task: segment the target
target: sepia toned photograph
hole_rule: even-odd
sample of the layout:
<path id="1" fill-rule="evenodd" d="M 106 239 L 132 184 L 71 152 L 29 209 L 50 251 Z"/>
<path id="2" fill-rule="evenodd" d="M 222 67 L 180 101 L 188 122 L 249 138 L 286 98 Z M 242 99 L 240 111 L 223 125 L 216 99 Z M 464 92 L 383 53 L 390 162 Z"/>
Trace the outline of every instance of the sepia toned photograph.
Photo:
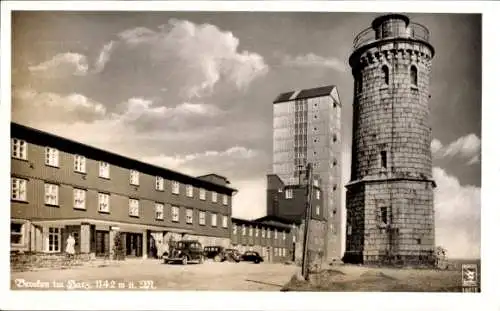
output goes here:
<path id="1" fill-rule="evenodd" d="M 481 291 L 482 14 L 478 13 L 212 11 L 43 11 L 11 11 L 10 202 L 10 291 L 223 291 L 302 292 L 457 292 L 472 295 Z"/>

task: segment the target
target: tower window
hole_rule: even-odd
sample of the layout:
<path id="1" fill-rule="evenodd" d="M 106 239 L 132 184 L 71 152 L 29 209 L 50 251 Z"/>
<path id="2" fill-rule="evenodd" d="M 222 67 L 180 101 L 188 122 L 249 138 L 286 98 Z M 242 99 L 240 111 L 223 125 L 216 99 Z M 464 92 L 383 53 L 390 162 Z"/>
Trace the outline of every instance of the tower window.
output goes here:
<path id="1" fill-rule="evenodd" d="M 388 66 L 384 65 L 382 68 L 384 80 L 384 82 L 387 86 L 389 83 L 389 70 Z"/>
<path id="2" fill-rule="evenodd" d="M 381 151 L 380 156 L 381 154 L 381 165 L 383 168 L 387 168 L 387 155 L 386 151 Z"/>
<path id="3" fill-rule="evenodd" d="M 383 224 L 388 224 L 388 214 L 387 207 L 381 207 L 380 210 L 381 216 L 381 220 Z"/>
<path id="4" fill-rule="evenodd" d="M 418 72 L 416 66 L 411 66 L 410 71 L 410 77 L 412 86 L 417 86 L 418 84 Z"/>

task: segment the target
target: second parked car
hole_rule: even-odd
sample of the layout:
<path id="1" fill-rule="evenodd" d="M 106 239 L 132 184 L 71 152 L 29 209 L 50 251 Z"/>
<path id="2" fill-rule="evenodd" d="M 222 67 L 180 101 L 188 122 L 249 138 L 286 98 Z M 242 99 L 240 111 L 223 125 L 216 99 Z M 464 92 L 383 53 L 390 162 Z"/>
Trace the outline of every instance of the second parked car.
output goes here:
<path id="1" fill-rule="evenodd" d="M 253 262 L 257 264 L 263 262 L 264 260 L 257 251 L 248 251 L 241 255 L 241 261 L 248 261 Z"/>
<path id="2" fill-rule="evenodd" d="M 214 261 L 219 262 L 224 261 L 225 258 L 224 247 L 220 246 L 205 246 L 204 249 L 204 254 L 205 258 L 209 259 L 213 259 Z"/>

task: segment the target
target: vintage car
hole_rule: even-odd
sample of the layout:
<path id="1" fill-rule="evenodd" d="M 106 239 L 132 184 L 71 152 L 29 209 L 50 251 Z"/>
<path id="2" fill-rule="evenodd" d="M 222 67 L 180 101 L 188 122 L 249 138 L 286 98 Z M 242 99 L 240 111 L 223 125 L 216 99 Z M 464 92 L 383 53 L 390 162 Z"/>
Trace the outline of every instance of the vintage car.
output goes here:
<path id="1" fill-rule="evenodd" d="M 241 256 L 241 261 L 248 261 L 253 262 L 257 264 L 263 262 L 264 260 L 257 251 L 247 251 L 242 255 Z"/>
<path id="2" fill-rule="evenodd" d="M 170 250 L 167 254 L 164 254 L 163 259 L 164 263 L 180 263 L 184 265 L 190 262 L 196 262 L 201 264 L 204 260 L 204 254 L 202 245 L 198 241 L 194 240 L 184 240 L 182 241 L 177 241 Z"/>
<path id="3" fill-rule="evenodd" d="M 224 261 L 225 259 L 224 247 L 220 246 L 205 246 L 204 249 L 204 255 L 206 259 L 213 259 L 214 261 L 219 262 Z"/>
<path id="4" fill-rule="evenodd" d="M 225 249 L 224 252 L 223 261 L 234 262 L 240 262 L 241 258 L 240 260 L 241 254 L 235 249 Z"/>

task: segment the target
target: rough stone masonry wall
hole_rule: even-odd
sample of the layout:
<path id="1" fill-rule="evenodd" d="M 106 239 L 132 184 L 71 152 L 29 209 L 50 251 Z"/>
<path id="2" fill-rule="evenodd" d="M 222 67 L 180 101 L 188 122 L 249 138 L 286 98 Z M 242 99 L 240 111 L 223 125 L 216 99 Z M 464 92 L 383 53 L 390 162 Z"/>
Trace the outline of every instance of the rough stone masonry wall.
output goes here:
<path id="1" fill-rule="evenodd" d="M 364 241 L 363 252 L 363 262 L 369 263 L 390 260 L 396 263 L 411 263 L 418 264 L 420 261 L 424 263 L 431 261 L 434 248 L 434 217 L 432 187 L 432 182 L 410 181 L 386 182 L 380 181 L 366 184 L 365 189 Z M 387 207 L 389 224 L 382 223 L 380 207 Z"/>
<path id="2" fill-rule="evenodd" d="M 355 253 L 357 247 L 361 247 L 364 262 L 379 262 L 385 260 L 390 239 L 397 241 L 389 253 L 397 260 L 403 261 L 426 260 L 434 247 L 434 219 L 432 178 L 431 133 L 428 102 L 429 92 L 429 80 L 432 52 L 427 45 L 414 41 L 403 40 L 383 43 L 368 49 L 360 55 L 359 62 L 353 69 L 354 76 L 362 81 L 362 87 L 356 91 L 353 112 L 353 145 L 351 182 L 365 183 L 364 200 L 360 198 L 361 194 L 355 192 L 362 187 L 351 188 L 355 193 L 348 194 L 348 223 L 359 223 L 364 217 L 364 227 L 363 246 L 359 246 L 359 228 L 353 228 L 353 234 L 347 237 L 348 250 Z M 380 207 L 386 207 L 393 212 L 393 227 L 384 229 L 376 228 L 380 222 Z M 411 85 L 410 66 L 415 66 L 418 70 L 417 85 Z M 389 83 L 385 84 L 383 66 L 389 68 Z M 387 164 L 385 168 L 382 164 L 382 151 L 386 152 Z M 363 216 L 358 212 L 362 204 L 365 212 Z"/>
<path id="3" fill-rule="evenodd" d="M 430 62 L 431 52 L 421 44 L 399 43 L 387 43 L 382 46 L 365 51 L 360 58 L 360 67 L 356 69 L 361 71 L 362 91 L 356 94 L 357 100 L 356 114 L 354 119 L 353 144 L 356 152 L 353 156 L 353 180 L 360 180 L 367 177 L 374 176 L 424 177 L 432 178 L 431 135 L 430 120 L 428 103 Z M 414 64 L 418 69 L 418 87 L 412 87 L 410 79 L 410 68 Z M 382 168 L 380 155 L 382 150 L 387 152 L 387 169 Z M 382 67 L 386 65 L 389 70 L 389 84 L 385 85 Z"/>
<path id="4" fill-rule="evenodd" d="M 365 192 L 363 184 L 360 183 L 356 185 L 349 186 L 346 195 L 346 214 L 347 221 L 346 224 L 346 248 L 343 261 L 347 263 L 358 263 L 363 261 L 364 238 L 365 226 L 365 213 L 364 209 L 365 205 Z"/>

